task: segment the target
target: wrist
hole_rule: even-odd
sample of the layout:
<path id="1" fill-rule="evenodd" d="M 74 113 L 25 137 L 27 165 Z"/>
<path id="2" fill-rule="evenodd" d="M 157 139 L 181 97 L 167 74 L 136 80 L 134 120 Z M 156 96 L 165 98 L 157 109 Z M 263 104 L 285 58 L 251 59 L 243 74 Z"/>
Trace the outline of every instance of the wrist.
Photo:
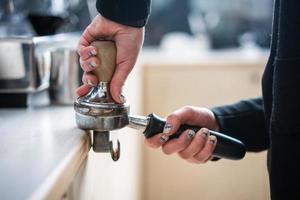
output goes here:
<path id="1" fill-rule="evenodd" d="M 120 23 L 104 16 L 100 14 L 98 14 L 97 17 L 100 18 L 100 22 L 101 20 L 103 24 L 105 24 L 111 28 L 115 30 L 126 30 L 124 29 L 131 30 L 140 31 L 144 31 L 144 27 L 136 27 L 124 24 L 125 23 Z"/>
<path id="2" fill-rule="evenodd" d="M 211 110 L 210 109 L 210 114 L 212 118 L 212 123 L 213 121 L 212 125 L 212 129 L 215 131 L 219 132 L 220 131 L 220 127 L 217 119 L 216 118 L 216 117 L 213 111 Z"/>

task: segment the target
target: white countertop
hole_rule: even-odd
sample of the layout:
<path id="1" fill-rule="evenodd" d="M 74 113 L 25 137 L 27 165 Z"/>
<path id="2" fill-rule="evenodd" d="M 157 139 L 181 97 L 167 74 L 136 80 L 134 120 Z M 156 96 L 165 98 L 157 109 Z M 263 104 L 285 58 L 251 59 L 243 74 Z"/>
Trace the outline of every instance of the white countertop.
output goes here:
<path id="1" fill-rule="evenodd" d="M 26 109 L 0 109 L 0 199 L 52 199 L 59 197 L 67 188 L 82 162 L 85 159 L 90 148 L 90 138 L 85 132 L 77 128 L 75 122 L 74 111 L 72 106 L 66 106 L 64 107 L 49 107 Z"/>

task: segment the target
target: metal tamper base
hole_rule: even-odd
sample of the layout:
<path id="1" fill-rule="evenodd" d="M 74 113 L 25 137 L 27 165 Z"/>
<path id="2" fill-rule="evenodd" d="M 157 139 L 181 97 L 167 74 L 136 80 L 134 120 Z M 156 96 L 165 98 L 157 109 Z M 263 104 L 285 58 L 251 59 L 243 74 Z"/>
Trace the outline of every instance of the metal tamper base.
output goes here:
<path id="1" fill-rule="evenodd" d="M 100 84 L 92 89 L 86 96 L 77 98 L 74 104 L 74 108 L 76 112 L 76 122 L 79 128 L 86 130 L 91 130 L 104 132 L 105 131 L 110 131 L 119 129 L 124 127 L 129 124 L 128 114 L 129 112 L 129 105 L 125 104 L 119 104 L 115 103 L 111 97 L 109 92 L 107 91 L 108 87 L 108 83 L 104 82 L 100 82 Z"/>
<path id="2" fill-rule="evenodd" d="M 113 142 L 109 140 L 110 131 L 116 130 L 124 127 L 129 124 L 129 119 L 128 115 L 129 111 L 129 106 L 126 104 L 118 104 L 113 101 L 108 90 L 107 89 L 108 83 L 104 82 L 100 82 L 100 84 L 92 89 L 86 96 L 77 98 L 77 99 L 74 103 L 75 114 L 77 126 L 82 129 L 87 130 L 91 130 L 93 134 L 93 152 L 110 152 L 111 156 L 114 161 L 118 160 L 120 156 L 120 143 L 121 142 L 117 141 L 117 146 L 116 150 L 113 146 Z"/>

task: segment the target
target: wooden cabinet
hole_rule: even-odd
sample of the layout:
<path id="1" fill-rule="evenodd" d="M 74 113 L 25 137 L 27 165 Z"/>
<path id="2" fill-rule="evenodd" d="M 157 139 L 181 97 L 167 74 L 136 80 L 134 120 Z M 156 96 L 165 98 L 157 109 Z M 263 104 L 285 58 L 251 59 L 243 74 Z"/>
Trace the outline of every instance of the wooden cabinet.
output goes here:
<path id="1" fill-rule="evenodd" d="M 209 107 L 231 103 L 244 99 L 261 95 L 261 85 L 260 81 L 264 66 L 266 61 L 265 57 L 248 61 L 241 58 L 233 59 L 229 62 L 226 58 L 221 62 L 217 62 L 212 58 L 205 61 L 193 61 L 186 64 L 183 62 L 163 62 L 159 59 L 143 62 L 143 75 L 144 79 L 143 90 L 144 114 L 154 112 L 162 116 L 166 116 L 171 112 L 185 105 L 193 105 Z M 166 156 L 159 150 L 144 148 L 143 175 L 143 200 L 164 200 L 168 199 L 177 200 L 187 199 L 192 200 L 200 199 L 205 200 L 234 199 L 253 200 L 264 200 L 269 199 L 269 190 L 266 163 L 266 152 L 258 153 L 247 153 L 246 157 L 240 161 L 221 160 L 217 162 L 210 162 L 204 165 L 193 165 L 181 160 L 177 155 Z"/>

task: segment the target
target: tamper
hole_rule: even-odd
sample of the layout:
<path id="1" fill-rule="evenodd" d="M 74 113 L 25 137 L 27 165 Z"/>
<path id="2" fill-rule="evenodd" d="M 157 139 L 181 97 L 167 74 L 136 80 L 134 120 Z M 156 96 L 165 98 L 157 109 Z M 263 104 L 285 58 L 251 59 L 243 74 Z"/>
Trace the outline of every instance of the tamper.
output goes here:
<path id="1" fill-rule="evenodd" d="M 122 128 L 128 124 L 129 105 L 117 103 L 112 99 L 110 92 L 109 85 L 116 66 L 116 49 L 114 41 L 96 41 L 90 44 L 100 50 L 98 56 L 101 61 L 100 65 L 91 73 L 97 76 L 99 83 L 97 86 L 93 87 L 87 95 L 77 98 L 74 104 L 74 108 L 76 112 L 76 122 L 79 128 L 93 131 L 93 150 L 96 152 L 111 152 L 112 159 L 115 161 L 120 157 L 120 145 L 119 141 L 116 149 L 114 149 L 112 141 L 109 141 L 109 135 L 110 131 Z"/>

